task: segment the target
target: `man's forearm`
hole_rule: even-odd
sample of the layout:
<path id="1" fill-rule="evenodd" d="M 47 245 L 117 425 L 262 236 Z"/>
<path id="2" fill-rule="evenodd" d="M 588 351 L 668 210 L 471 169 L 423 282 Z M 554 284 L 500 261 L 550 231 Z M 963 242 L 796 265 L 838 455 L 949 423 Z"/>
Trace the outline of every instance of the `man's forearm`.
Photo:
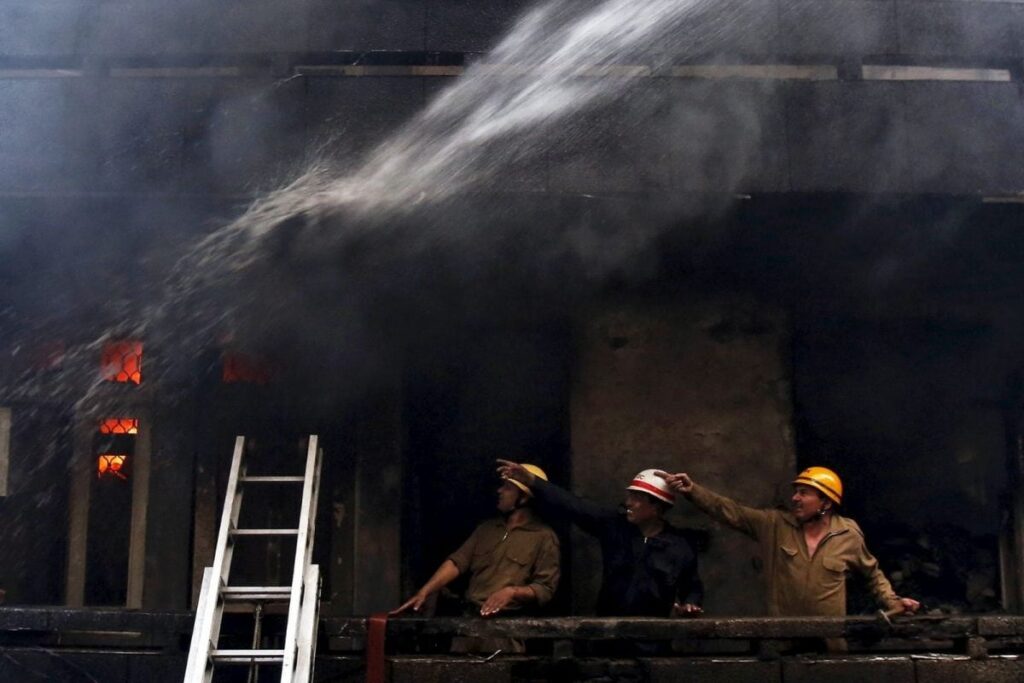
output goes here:
<path id="1" fill-rule="evenodd" d="M 457 565 L 450 559 L 446 559 L 427 582 L 423 586 L 417 593 L 424 595 L 430 595 L 440 590 L 450 583 L 460 575 L 461 571 Z"/>
<path id="2" fill-rule="evenodd" d="M 511 598 L 518 604 L 523 604 L 532 603 L 537 601 L 537 596 L 533 589 L 529 586 L 511 586 L 507 589 L 511 591 Z"/>
<path id="3" fill-rule="evenodd" d="M 601 525 L 611 518 L 615 517 L 615 511 L 578 496 L 552 483 L 544 481 L 538 481 L 533 489 L 535 496 L 545 509 L 566 516 L 588 533 L 596 534 L 600 532 Z"/>
<path id="4" fill-rule="evenodd" d="M 901 606 L 900 601 L 892 587 L 891 583 L 880 569 L 876 567 L 869 573 L 868 581 L 870 590 L 874 595 L 878 603 L 890 609 L 896 608 Z"/>

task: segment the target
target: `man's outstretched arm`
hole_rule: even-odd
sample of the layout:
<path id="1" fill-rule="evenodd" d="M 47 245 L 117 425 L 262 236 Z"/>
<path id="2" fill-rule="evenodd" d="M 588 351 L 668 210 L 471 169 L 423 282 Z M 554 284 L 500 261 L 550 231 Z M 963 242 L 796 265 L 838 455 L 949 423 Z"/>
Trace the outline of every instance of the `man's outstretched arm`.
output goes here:
<path id="1" fill-rule="evenodd" d="M 686 472 L 673 474 L 658 471 L 657 475 L 662 477 L 673 490 L 684 495 L 699 509 L 718 521 L 734 528 L 756 539 L 763 531 L 771 526 L 773 512 L 748 507 L 696 484 Z"/>
<path id="2" fill-rule="evenodd" d="M 912 598 L 897 596 L 889 581 L 881 569 L 877 560 L 868 549 L 863 539 L 863 533 L 857 526 L 854 531 L 861 537 L 861 542 L 855 561 L 856 568 L 866 580 L 869 589 L 879 603 L 887 609 L 902 609 L 904 613 L 913 614 L 920 608 L 920 603 Z"/>
<path id="3" fill-rule="evenodd" d="M 503 478 L 516 480 L 527 486 L 533 494 L 546 508 L 565 515 L 587 533 L 599 535 L 604 525 L 617 516 L 617 512 L 613 509 L 598 504 L 575 495 L 556 485 L 537 477 L 518 463 L 506 460 L 498 459 L 497 473 Z"/>

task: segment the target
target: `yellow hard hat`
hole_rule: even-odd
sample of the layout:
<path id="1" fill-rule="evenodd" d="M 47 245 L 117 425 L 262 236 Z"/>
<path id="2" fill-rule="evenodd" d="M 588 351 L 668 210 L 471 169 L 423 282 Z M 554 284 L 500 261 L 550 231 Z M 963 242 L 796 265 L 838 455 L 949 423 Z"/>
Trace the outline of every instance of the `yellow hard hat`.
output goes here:
<path id="1" fill-rule="evenodd" d="M 549 479 L 543 469 L 535 465 L 523 463 L 522 467 L 537 477 L 546 481 Z M 524 484 L 514 479 L 508 479 L 509 482 L 527 494 L 533 496 L 532 491 Z"/>
<path id="2" fill-rule="evenodd" d="M 840 478 L 835 472 L 827 468 L 815 466 L 804 469 L 793 481 L 794 485 L 800 484 L 809 486 L 821 492 L 837 504 L 841 504 L 843 492 L 843 486 Z"/>

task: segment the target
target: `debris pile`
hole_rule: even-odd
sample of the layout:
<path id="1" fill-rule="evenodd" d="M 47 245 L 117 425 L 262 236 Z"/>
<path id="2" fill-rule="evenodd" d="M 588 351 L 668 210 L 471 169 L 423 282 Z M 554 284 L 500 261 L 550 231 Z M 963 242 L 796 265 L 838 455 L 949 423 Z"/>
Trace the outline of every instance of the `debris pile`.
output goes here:
<path id="1" fill-rule="evenodd" d="M 922 613 L 947 614 L 992 612 L 1001 610 L 998 565 L 998 544 L 995 536 L 977 536 L 953 524 L 942 524 L 919 531 L 902 528 L 893 529 L 883 541 L 874 543 L 878 559 L 898 595 L 914 597 L 922 602 Z M 876 608 L 870 595 L 855 582 L 850 593 L 850 613 L 870 612 Z"/>

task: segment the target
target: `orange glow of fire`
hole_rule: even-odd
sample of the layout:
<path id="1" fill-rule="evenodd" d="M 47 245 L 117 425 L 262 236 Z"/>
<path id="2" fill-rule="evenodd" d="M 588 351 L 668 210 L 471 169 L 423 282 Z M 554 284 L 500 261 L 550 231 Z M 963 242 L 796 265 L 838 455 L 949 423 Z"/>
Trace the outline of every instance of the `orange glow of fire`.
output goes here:
<path id="1" fill-rule="evenodd" d="M 123 479 L 127 479 L 127 476 L 121 471 L 124 467 L 127 456 L 123 454 L 102 454 L 98 456 L 98 463 L 97 476 L 102 477 L 107 474 Z"/>
<path id="2" fill-rule="evenodd" d="M 65 343 L 61 340 L 51 340 L 37 343 L 30 351 L 31 366 L 34 370 L 41 371 L 59 370 L 63 365 L 66 353 L 66 348 Z"/>
<path id="3" fill-rule="evenodd" d="M 222 353 L 222 382 L 226 384 L 237 383 L 247 383 L 261 385 L 267 384 L 271 378 L 271 369 L 266 361 L 258 357 L 238 351 L 229 350 Z"/>
<path id="4" fill-rule="evenodd" d="M 99 431 L 102 434 L 116 434 L 137 435 L 139 423 L 138 419 L 134 418 L 108 418 L 100 422 Z"/>
<path id="5" fill-rule="evenodd" d="M 106 343 L 102 351 L 101 360 L 101 377 L 105 380 L 115 382 L 140 384 L 143 349 L 143 342 L 136 340 L 120 340 Z"/>

